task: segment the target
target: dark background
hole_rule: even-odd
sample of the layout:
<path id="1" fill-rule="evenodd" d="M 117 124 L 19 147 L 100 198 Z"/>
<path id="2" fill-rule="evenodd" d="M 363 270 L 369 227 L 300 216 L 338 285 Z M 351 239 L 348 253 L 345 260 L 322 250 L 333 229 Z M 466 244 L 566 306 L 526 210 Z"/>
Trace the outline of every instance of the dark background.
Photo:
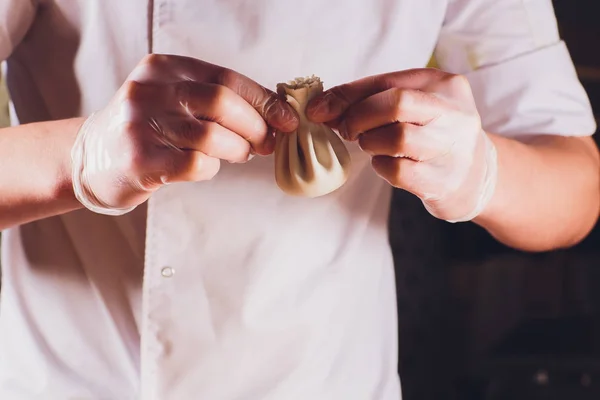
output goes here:
<path id="1" fill-rule="evenodd" d="M 472 224 L 448 224 L 430 217 L 416 198 L 401 191 L 395 191 L 390 221 L 390 237 L 396 262 L 400 347 L 400 372 L 405 400 L 453 399 L 536 400 L 563 400 L 600 399 L 600 224 L 584 242 L 571 249 L 538 254 L 526 254 L 504 247 L 493 240 L 486 232 Z M 600 116 L 600 0 L 554 0 L 559 26 L 596 113 Z"/>

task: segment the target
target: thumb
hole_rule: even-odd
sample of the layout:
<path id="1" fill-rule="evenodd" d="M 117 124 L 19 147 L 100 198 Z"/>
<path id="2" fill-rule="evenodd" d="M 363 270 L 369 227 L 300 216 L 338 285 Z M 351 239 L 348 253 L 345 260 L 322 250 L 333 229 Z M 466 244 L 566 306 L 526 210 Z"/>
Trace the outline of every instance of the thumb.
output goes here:
<path id="1" fill-rule="evenodd" d="M 314 122 L 328 122 L 336 120 L 349 108 L 352 102 L 345 93 L 343 86 L 337 86 L 317 96 L 310 101 L 306 108 L 306 112 L 307 118 Z"/>

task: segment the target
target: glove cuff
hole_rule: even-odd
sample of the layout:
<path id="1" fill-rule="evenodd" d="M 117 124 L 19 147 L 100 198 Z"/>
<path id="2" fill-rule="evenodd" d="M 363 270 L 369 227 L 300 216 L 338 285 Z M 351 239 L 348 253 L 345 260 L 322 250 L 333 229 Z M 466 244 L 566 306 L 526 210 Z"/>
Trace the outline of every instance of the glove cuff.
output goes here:
<path id="1" fill-rule="evenodd" d="M 113 216 L 117 216 L 125 214 L 135 209 L 135 207 L 119 208 L 111 207 L 100 200 L 89 184 L 88 175 L 88 169 L 86 169 L 87 138 L 90 127 L 94 120 L 95 114 L 91 114 L 86 120 L 79 130 L 74 144 L 71 150 L 72 176 L 72 184 L 74 193 L 78 201 L 86 208 L 94 213 Z"/>
<path id="2" fill-rule="evenodd" d="M 486 156 L 485 171 L 483 185 L 477 202 L 473 210 L 464 216 L 464 217 L 451 220 L 447 220 L 447 222 L 454 223 L 471 221 L 479 215 L 487 206 L 494 194 L 498 177 L 498 170 L 497 151 L 491 140 L 484 131 L 482 132 L 484 136 Z"/>

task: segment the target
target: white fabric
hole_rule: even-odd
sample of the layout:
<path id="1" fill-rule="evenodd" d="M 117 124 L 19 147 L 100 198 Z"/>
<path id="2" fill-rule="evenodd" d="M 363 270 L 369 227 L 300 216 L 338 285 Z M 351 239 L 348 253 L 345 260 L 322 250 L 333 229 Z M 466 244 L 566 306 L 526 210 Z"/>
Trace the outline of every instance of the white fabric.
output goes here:
<path id="1" fill-rule="evenodd" d="M 485 67 L 466 74 L 472 86 L 484 128 L 490 132 L 498 132 L 507 137 L 523 138 L 528 134 L 561 134 L 567 136 L 578 136 L 593 133 L 597 127 L 593 113 L 584 89 L 580 84 L 575 70 L 564 42 L 559 42 L 501 64 Z M 494 80 L 502 83 L 496 90 L 490 90 L 489 82 Z M 503 113 L 493 112 L 498 108 L 503 109 Z M 511 118 L 516 115 L 520 118 Z"/>
<path id="2" fill-rule="evenodd" d="M 247 165 L 225 165 L 214 181 L 197 184 L 175 184 L 159 191 L 145 206 L 119 218 L 79 211 L 10 229 L 3 234 L 3 285 L 0 315 L 0 399 L 104 399 L 335 400 L 398 399 L 396 310 L 392 257 L 386 237 L 390 188 L 372 172 L 368 157 L 352 145 L 353 169 L 348 181 L 339 191 L 313 200 L 283 195 L 274 182 L 273 159 L 256 157 Z M 515 55 L 513 49 L 523 45 L 523 36 L 506 37 L 494 46 L 494 65 L 478 72 L 468 72 L 488 124 L 512 135 L 534 133 L 556 116 L 556 123 L 545 133 L 586 135 L 594 129 L 588 102 L 573 75 L 566 50 L 544 50 L 547 73 L 535 73 L 541 66 L 527 55 L 542 47 L 560 49 L 549 0 L 514 1 L 474 0 L 448 3 L 443 0 L 306 0 L 301 2 L 264 0 L 56 0 L 40 2 L 24 41 L 16 42 L 29 19 L 9 24 L 10 34 L 0 33 L 0 55 L 13 51 L 8 61 L 8 83 L 20 123 L 85 115 L 103 107 L 151 45 L 155 52 L 184 54 L 236 69 L 270 88 L 294 76 L 319 75 L 328 87 L 372 74 L 424 66 L 437 44 L 438 54 L 450 54 L 464 46 L 484 46 L 494 25 L 477 23 L 489 7 L 505 25 L 524 33 L 526 22 L 512 15 L 517 4 L 536 4 L 537 26 L 550 33 L 551 43 L 537 42 Z M 4 0 L 0 22 L 24 13 L 19 0 Z M 445 69 L 462 69 L 462 63 L 448 56 L 439 60 Z M 493 101 L 507 97 L 516 107 L 494 106 Z M 511 10 L 493 7 L 496 3 L 513 4 Z M 525 80 L 511 75 L 517 64 Z"/>
<path id="3" fill-rule="evenodd" d="M 472 87 L 484 127 L 488 131 L 511 137 L 541 134 L 557 134 L 573 136 L 587 135 L 595 131 L 596 125 L 588 98 L 580 83 L 566 46 L 560 39 L 551 0 L 479 0 L 449 0 L 445 20 L 435 52 L 436 60 L 445 71 L 466 75 Z"/>
<path id="4" fill-rule="evenodd" d="M 0 3 L 0 60 L 6 59 L 14 48 L 15 44 L 20 42 L 24 36 L 33 20 L 38 0 L 2 0 Z"/>

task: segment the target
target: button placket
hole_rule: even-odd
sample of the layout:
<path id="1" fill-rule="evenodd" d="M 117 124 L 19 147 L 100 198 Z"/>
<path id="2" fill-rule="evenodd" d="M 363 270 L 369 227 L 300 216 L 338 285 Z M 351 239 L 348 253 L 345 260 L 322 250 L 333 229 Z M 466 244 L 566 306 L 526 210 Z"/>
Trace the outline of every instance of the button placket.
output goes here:
<path id="1" fill-rule="evenodd" d="M 173 304 L 176 265 L 173 265 L 176 250 L 168 244 L 170 220 L 165 220 L 165 216 L 161 212 L 164 208 L 164 202 L 160 194 L 155 194 L 148 203 L 146 250 L 145 267 L 143 289 L 144 293 L 143 304 L 143 316 L 144 320 L 141 333 L 142 369 L 142 399 L 158 399 L 160 393 L 159 389 L 163 384 L 160 372 L 161 365 L 168 355 L 172 338 L 167 328 Z"/>

